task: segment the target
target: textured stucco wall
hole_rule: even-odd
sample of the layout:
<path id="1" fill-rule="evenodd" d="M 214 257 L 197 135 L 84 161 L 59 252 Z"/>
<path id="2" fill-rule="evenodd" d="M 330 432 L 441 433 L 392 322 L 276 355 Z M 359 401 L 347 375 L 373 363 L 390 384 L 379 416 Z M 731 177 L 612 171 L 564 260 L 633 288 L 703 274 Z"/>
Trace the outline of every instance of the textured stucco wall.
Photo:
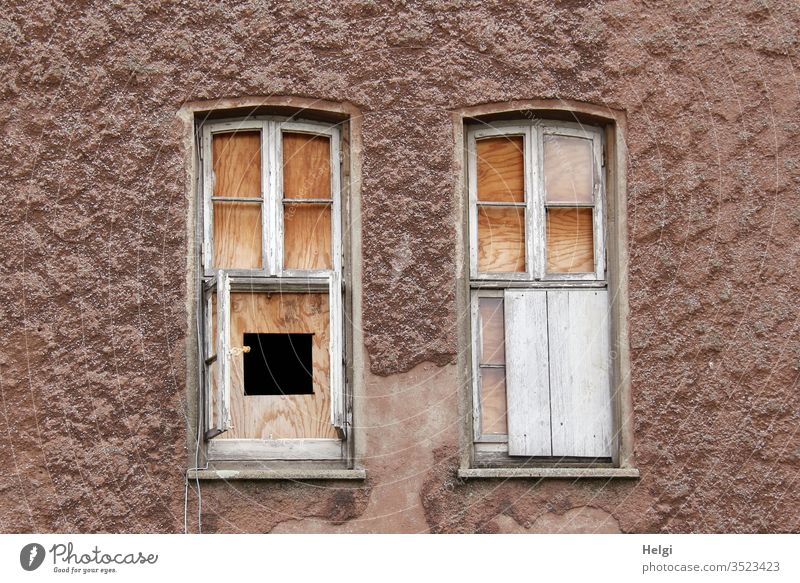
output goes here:
<path id="1" fill-rule="evenodd" d="M 291 95 L 351 103 L 363 112 L 362 201 L 364 344 L 369 356 L 360 449 L 370 477 L 367 485 L 219 483 L 203 486 L 203 528 L 213 531 L 737 531 L 800 531 L 800 461 L 797 312 L 800 223 L 800 94 L 797 75 L 800 9 L 788 2 L 511 2 L 242 2 L 233 7 L 201 2 L 33 2 L 3 2 L 0 12 L 0 225 L 2 274 L 0 286 L 0 531 L 182 531 L 183 523 L 186 415 L 186 197 L 182 125 L 175 115 L 186 101 L 257 95 Z M 583 481 L 459 482 L 455 477 L 459 443 L 457 344 L 455 190 L 451 110 L 484 103 L 555 97 L 609 106 L 627 113 L 632 378 L 638 482 Z"/>

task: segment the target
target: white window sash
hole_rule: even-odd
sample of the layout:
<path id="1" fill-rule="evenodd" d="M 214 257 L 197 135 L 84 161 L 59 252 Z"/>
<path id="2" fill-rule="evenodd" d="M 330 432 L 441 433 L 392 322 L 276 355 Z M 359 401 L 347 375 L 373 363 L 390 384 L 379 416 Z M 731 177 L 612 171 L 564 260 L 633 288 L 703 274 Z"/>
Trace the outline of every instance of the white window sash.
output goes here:
<path id="1" fill-rule="evenodd" d="M 345 455 L 343 447 L 346 438 L 347 418 L 346 388 L 344 366 L 344 337 L 342 255 L 340 129 L 323 123 L 286 121 L 270 116 L 255 119 L 205 123 L 201 131 L 201 158 L 203 203 L 201 220 L 203 233 L 202 266 L 206 282 L 204 341 L 206 364 L 205 398 L 206 438 L 210 440 L 208 454 L 214 460 L 245 455 L 243 459 L 342 459 Z M 329 296 L 330 328 L 330 365 L 331 421 L 341 438 L 332 440 L 287 439 L 283 440 L 213 439 L 231 428 L 230 399 L 231 381 L 230 296 L 231 284 L 235 288 L 256 293 L 260 291 L 291 291 L 305 293 L 327 292 Z M 213 265 L 213 185 L 212 134 L 246 130 L 261 130 L 262 255 L 263 263 L 261 269 L 215 269 Z M 331 216 L 332 269 L 320 270 L 283 269 L 283 210 L 282 135 L 284 131 L 326 136 L 330 138 Z M 216 395 L 212 395 L 209 357 L 214 348 L 217 364 Z M 217 292 L 217 340 L 213 341 L 211 289 Z"/>

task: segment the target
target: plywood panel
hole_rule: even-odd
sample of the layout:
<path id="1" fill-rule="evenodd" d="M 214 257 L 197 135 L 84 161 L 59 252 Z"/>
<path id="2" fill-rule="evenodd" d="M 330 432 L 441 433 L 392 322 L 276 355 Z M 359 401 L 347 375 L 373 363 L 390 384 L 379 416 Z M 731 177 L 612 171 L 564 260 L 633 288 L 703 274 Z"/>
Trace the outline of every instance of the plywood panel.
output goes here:
<path id="1" fill-rule="evenodd" d="M 283 180 L 284 198 L 331 198 L 331 179 L 330 142 L 329 137 L 297 133 L 283 132 Z"/>
<path id="2" fill-rule="evenodd" d="M 524 202 L 524 145 L 522 136 L 511 136 L 509 137 L 487 138 L 477 140 L 476 144 L 477 166 L 477 192 L 478 200 L 485 201 Z"/>
<path id="3" fill-rule="evenodd" d="M 226 269 L 237 268 L 249 269 L 262 267 L 262 242 L 261 203 L 213 202 L 213 220 L 214 252 L 213 267 Z"/>
<path id="4" fill-rule="evenodd" d="M 243 360 L 241 354 L 232 357 L 231 410 L 233 428 L 217 439 L 243 439 L 338 438 L 331 421 L 329 362 L 329 310 L 327 294 L 279 293 L 231 293 L 231 332 L 233 348 L 242 347 L 243 333 L 312 333 L 313 395 L 261 396 L 245 396 L 243 384 Z"/>
<path id="5" fill-rule="evenodd" d="M 482 345 L 481 350 L 480 364 L 505 364 L 505 340 L 503 298 L 479 298 L 479 307 Z"/>
<path id="6" fill-rule="evenodd" d="M 480 370 L 481 377 L 480 381 L 481 391 L 481 433 L 485 435 L 498 434 L 503 435 L 507 433 L 506 394 L 505 368 L 484 368 Z"/>
<path id="7" fill-rule="evenodd" d="M 508 438 L 509 456 L 551 456 L 550 402 L 548 356 L 547 302 L 545 291 L 518 291 L 506 290 L 504 297 L 506 337 L 508 421 Z"/>
<path id="8" fill-rule="evenodd" d="M 608 301 L 607 290 L 556 290 L 547 292 L 548 297 L 553 456 L 611 457 L 613 440 L 612 399 L 610 383 Z"/>
<path id="9" fill-rule="evenodd" d="M 212 155 L 214 178 L 214 196 L 238 197 L 261 197 L 261 140 L 259 131 L 236 132 L 213 134 Z"/>
<path id="10" fill-rule="evenodd" d="M 544 177 L 547 203 L 561 203 L 593 204 L 593 181 L 592 144 L 591 140 L 573 137 L 553 135 L 545 135 L 543 139 L 544 153 Z"/>
<path id="11" fill-rule="evenodd" d="M 592 209 L 588 208 L 548 208 L 547 213 L 547 273 L 556 273 L 594 272 L 594 257 Z"/>
<path id="12" fill-rule="evenodd" d="M 331 204 L 305 204 L 284 204 L 284 267 L 288 269 L 331 269 Z"/>
<path id="13" fill-rule="evenodd" d="M 525 247 L 524 243 L 525 235 L 524 209 L 517 207 L 492 207 L 478 206 L 478 269 L 482 272 L 521 272 L 525 270 Z"/>

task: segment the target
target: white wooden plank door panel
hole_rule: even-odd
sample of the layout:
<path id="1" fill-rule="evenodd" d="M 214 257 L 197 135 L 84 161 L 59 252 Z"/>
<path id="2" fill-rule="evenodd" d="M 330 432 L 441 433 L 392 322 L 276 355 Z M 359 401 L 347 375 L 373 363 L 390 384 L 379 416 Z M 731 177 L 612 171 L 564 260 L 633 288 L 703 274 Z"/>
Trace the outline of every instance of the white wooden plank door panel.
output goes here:
<path id="1" fill-rule="evenodd" d="M 552 456 L 551 439 L 551 422 L 548 365 L 547 310 L 546 291 L 518 291 L 506 290 L 504 297 L 505 312 L 508 432 L 509 456 Z"/>
<path id="2" fill-rule="evenodd" d="M 606 290 L 552 290 L 547 292 L 552 420 L 552 456 L 611 457 L 613 440 L 612 409 L 612 398 L 610 385 L 608 299 Z"/>

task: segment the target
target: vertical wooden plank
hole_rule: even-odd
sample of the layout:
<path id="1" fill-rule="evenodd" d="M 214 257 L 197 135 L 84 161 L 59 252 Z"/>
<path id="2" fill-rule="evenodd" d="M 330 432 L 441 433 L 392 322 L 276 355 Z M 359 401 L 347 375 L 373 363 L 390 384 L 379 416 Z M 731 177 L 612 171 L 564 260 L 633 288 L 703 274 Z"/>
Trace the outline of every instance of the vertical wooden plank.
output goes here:
<path id="1" fill-rule="evenodd" d="M 477 198 L 481 201 L 524 202 L 524 145 L 522 136 L 504 136 L 479 139 L 476 144 L 477 164 Z"/>
<path id="2" fill-rule="evenodd" d="M 548 456 L 552 454 L 551 441 L 547 322 L 547 300 L 545 291 L 518 291 L 506 290 L 504 297 L 505 307 L 508 432 L 509 456 Z"/>
<path id="3" fill-rule="evenodd" d="M 611 457 L 613 440 L 612 399 L 610 384 L 609 325 L 608 291 L 604 290 L 553 290 L 547 292 L 547 303 L 549 328 L 553 451 L 553 456 Z"/>

